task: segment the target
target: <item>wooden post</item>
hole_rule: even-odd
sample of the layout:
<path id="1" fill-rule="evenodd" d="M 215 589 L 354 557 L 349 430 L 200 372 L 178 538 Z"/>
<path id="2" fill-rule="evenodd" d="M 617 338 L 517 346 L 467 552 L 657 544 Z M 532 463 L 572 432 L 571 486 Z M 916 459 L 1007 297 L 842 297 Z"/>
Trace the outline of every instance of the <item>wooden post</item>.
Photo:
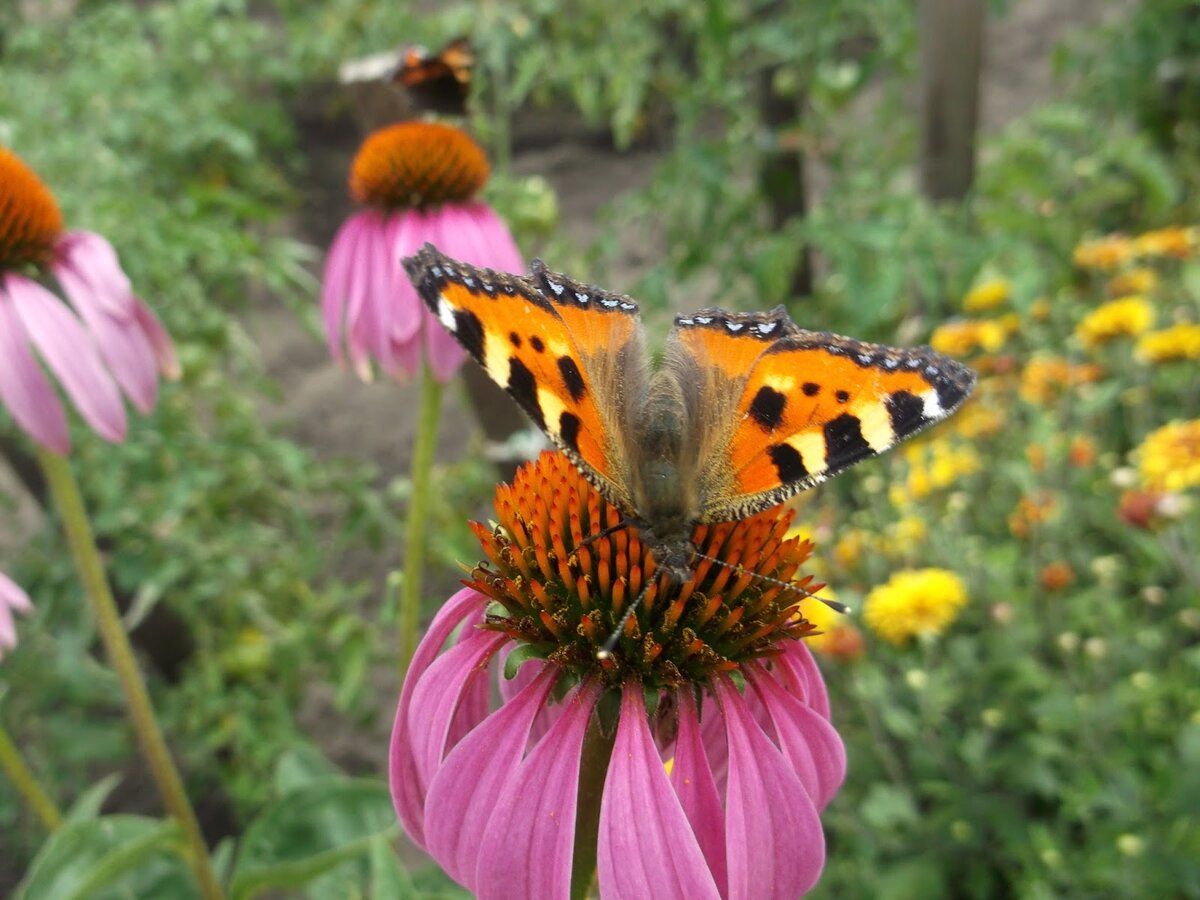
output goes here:
<path id="1" fill-rule="evenodd" d="M 975 136 L 978 118 L 978 100 L 986 6 L 986 0 L 921 0 L 919 9 L 921 150 L 920 181 L 925 195 L 936 200 L 958 200 L 966 194 L 973 181 L 975 158 Z"/>

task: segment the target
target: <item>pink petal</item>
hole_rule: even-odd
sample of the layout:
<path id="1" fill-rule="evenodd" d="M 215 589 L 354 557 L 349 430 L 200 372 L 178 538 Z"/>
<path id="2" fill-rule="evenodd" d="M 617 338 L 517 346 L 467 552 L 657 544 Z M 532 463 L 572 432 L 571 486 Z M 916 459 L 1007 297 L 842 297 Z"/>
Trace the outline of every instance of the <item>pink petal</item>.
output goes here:
<path id="1" fill-rule="evenodd" d="M 0 603 L 0 659 L 3 659 L 4 651 L 12 648 L 16 646 L 17 640 L 15 625 L 10 609 L 6 606 Z"/>
<path id="2" fill-rule="evenodd" d="M 437 658 L 421 676 L 413 692 L 408 718 L 419 776 L 428 784 L 440 766 L 447 751 L 451 728 L 459 711 L 461 699 L 472 683 L 480 679 L 487 680 L 487 662 L 509 638 L 503 634 L 479 631 Z"/>
<path id="3" fill-rule="evenodd" d="M 0 607 L 5 607 L 21 613 L 26 614 L 32 611 L 32 604 L 26 592 L 14 581 L 0 571 Z"/>
<path id="4" fill-rule="evenodd" d="M 117 382 L 137 408 L 144 414 L 153 410 L 157 392 L 157 367 L 154 351 L 134 315 L 113 315 L 110 306 L 104 305 L 84 276 L 72 266 L 68 259 L 55 264 L 53 271 L 64 291 L 94 339 L 104 360 Z"/>
<path id="5" fill-rule="evenodd" d="M 113 442 L 123 441 L 126 431 L 126 416 L 119 392 L 106 371 L 93 343 L 85 330 L 58 298 L 36 283 L 25 279 L 10 279 L 10 296 L 32 342 L 84 418 L 101 437 Z"/>
<path id="6" fill-rule="evenodd" d="M 786 644 L 784 656 L 777 658 L 777 664 L 781 666 L 780 679 L 785 686 L 826 719 L 831 719 L 831 711 L 827 689 L 815 658 L 807 646 L 802 641 L 793 641 Z"/>
<path id="7" fill-rule="evenodd" d="M 677 693 L 680 698 L 679 724 L 670 779 L 722 896 L 727 892 L 727 874 L 724 827 L 724 814 L 720 795 L 706 755 L 696 703 L 690 690 L 682 690 Z M 718 718 L 715 708 L 710 710 L 710 718 Z"/>
<path id="8" fill-rule="evenodd" d="M 640 685 L 633 683 L 623 690 L 620 719 L 602 799 L 598 847 L 598 877 L 602 898 L 717 898 L 721 897 L 689 821 L 669 781 L 648 725 Z"/>
<path id="9" fill-rule="evenodd" d="M 725 721 L 730 754 L 726 806 L 726 839 L 730 900 L 791 900 L 802 895 L 817 882 L 824 862 L 824 837 L 815 805 L 791 765 L 756 723 L 743 698 L 727 677 L 716 680 L 714 687 Z"/>
<path id="10" fill-rule="evenodd" d="M 25 280 L 21 275 L 0 275 L 0 381 L 0 397 L 17 423 L 39 444 L 61 455 L 66 455 L 70 446 L 67 417 L 58 397 L 30 350 L 28 334 L 15 309 L 9 293 L 15 283 Z"/>
<path id="11" fill-rule="evenodd" d="M 462 740 L 448 755 L 430 784 L 425 805 L 425 832 L 428 851 L 452 878 L 474 892 L 477 863 L 488 818 L 509 779 L 515 776 L 524 753 L 531 724 L 562 671 L 548 664 L 537 680 L 510 702 L 501 707 Z"/>
<path id="12" fill-rule="evenodd" d="M 836 793 L 845 777 L 846 767 L 845 749 L 840 737 L 829 721 L 779 684 L 771 674 L 761 670 L 747 672 L 748 680 L 760 697 L 770 716 L 779 745 L 792 764 L 819 809 L 824 809 Z"/>
<path id="13" fill-rule="evenodd" d="M 424 809 L 427 784 L 419 777 L 412 734 L 408 726 L 408 714 L 415 688 L 423 675 L 440 653 L 444 644 L 455 628 L 487 607 L 487 597 L 471 589 L 464 588 L 451 597 L 436 615 L 415 652 L 403 685 L 391 738 L 389 754 L 389 779 L 393 801 L 402 824 L 410 837 L 419 846 L 424 846 Z"/>
<path id="14" fill-rule="evenodd" d="M 157 315 L 135 296 L 134 301 L 134 316 L 143 333 L 150 345 L 155 357 L 159 372 L 168 380 L 178 380 L 183 373 L 172 340 Z"/>
<path id="15" fill-rule="evenodd" d="M 568 897 L 570 888 L 582 746 L 600 688 L 589 681 L 560 705 L 564 708 L 552 727 L 536 745 L 498 797 L 484 833 L 477 863 L 474 883 L 480 900 L 515 900 Z"/>
<path id="16" fill-rule="evenodd" d="M 322 283 L 321 308 L 330 355 L 338 365 L 343 365 L 343 321 L 349 289 L 350 271 L 353 261 L 358 219 L 357 213 L 344 223 L 336 234 L 327 255 Z"/>
<path id="17" fill-rule="evenodd" d="M 421 315 L 424 305 L 400 264 L 403 258 L 415 254 L 430 237 L 430 215 L 415 211 L 395 216 L 389 227 L 392 251 L 392 260 L 396 268 L 393 293 L 390 299 L 392 307 L 392 340 L 398 343 L 405 343 L 416 337 L 421 327 L 422 320 Z"/>
<path id="18" fill-rule="evenodd" d="M 64 263 L 80 275 L 85 291 L 94 297 L 96 302 L 106 314 L 119 319 L 131 318 L 134 297 L 130 281 L 120 265 L 115 249 L 104 237 L 94 232 L 74 231 L 66 235 L 58 244 L 60 266 Z"/>

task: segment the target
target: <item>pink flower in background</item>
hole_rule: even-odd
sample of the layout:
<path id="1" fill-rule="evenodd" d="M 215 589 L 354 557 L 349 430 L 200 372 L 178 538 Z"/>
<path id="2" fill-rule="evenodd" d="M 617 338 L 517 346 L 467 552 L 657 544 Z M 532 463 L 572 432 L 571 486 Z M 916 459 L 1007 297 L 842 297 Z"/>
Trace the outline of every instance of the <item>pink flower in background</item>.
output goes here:
<path id="1" fill-rule="evenodd" d="M 0 659 L 3 659 L 4 654 L 16 646 L 17 640 L 13 612 L 28 614 L 33 608 L 26 593 L 4 573 L 0 572 Z"/>
<path id="2" fill-rule="evenodd" d="M 684 586 L 661 580 L 609 659 L 595 656 L 644 577 L 653 578 L 653 560 L 628 529 L 581 543 L 620 519 L 561 453 L 547 453 L 496 493 L 497 526 L 474 526 L 489 561 L 474 569 L 472 584 L 452 597 L 436 616 L 413 659 L 401 693 L 391 745 L 390 782 L 397 813 L 412 840 L 432 855 L 450 876 L 481 898 L 568 898 L 577 847 L 576 826 L 595 829 L 595 875 L 601 897 L 774 898 L 796 899 L 817 883 L 826 852 L 819 814 L 837 792 L 845 773 L 844 745 L 831 723 L 825 684 L 802 638 L 814 629 L 797 611 L 811 578 L 793 580 L 812 544 L 786 535 L 790 513 L 772 510 L 737 523 L 698 529 L 696 538 L 704 555 L 742 563 L 742 572 L 704 562 Z M 603 781 L 602 795 L 579 789 Z"/>
<path id="3" fill-rule="evenodd" d="M 10 151 L 0 147 L 0 402 L 34 441 L 62 455 L 70 449 L 66 413 L 38 358 L 56 379 L 90 427 L 108 441 L 123 441 L 127 426 L 121 391 L 141 412 L 150 412 L 156 400 L 158 376 L 178 377 L 179 368 L 170 339 L 154 314 L 134 294 L 111 245 L 101 236 L 88 232 L 63 232 L 61 215 L 53 197 L 37 175 Z M 71 306 L 35 278 L 49 276 L 56 280 Z"/>
<path id="4" fill-rule="evenodd" d="M 510 272 L 520 272 L 525 264 L 505 224 L 486 204 L 472 199 L 488 180 L 489 168 L 481 148 L 465 133 L 444 123 L 404 122 L 379 130 L 366 138 L 351 167 L 350 186 L 353 197 L 366 207 L 352 215 L 337 233 L 326 260 L 322 297 L 323 317 L 331 355 L 341 365 L 347 355 L 356 373 L 366 382 L 372 378 L 372 361 L 390 377 L 410 377 L 419 371 L 423 353 L 438 381 L 450 379 L 465 356 L 456 340 L 438 325 L 418 297 L 399 261 L 414 253 L 427 241 L 448 254 L 472 264 Z"/>

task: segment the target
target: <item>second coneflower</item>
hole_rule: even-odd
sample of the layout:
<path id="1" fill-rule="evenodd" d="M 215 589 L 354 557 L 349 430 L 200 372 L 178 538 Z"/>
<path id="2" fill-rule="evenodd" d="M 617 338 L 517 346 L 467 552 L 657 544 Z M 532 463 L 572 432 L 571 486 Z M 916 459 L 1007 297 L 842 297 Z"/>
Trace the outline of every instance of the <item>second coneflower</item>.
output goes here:
<path id="1" fill-rule="evenodd" d="M 464 132 L 447 124 L 413 121 L 390 125 L 366 137 L 353 162 L 349 179 L 351 195 L 363 207 L 342 225 L 329 251 L 323 280 L 322 311 L 331 354 L 338 363 L 347 357 L 363 381 L 372 378 L 372 362 L 391 377 L 411 377 L 420 370 L 424 356 L 434 377 L 444 382 L 455 373 L 464 356 L 456 341 L 432 320 L 400 265 L 400 258 L 413 254 L 427 241 L 468 262 L 502 271 L 520 271 L 525 264 L 506 226 L 489 206 L 475 198 L 489 178 L 489 165 L 481 148 Z"/>
<path id="2" fill-rule="evenodd" d="M 396 807 L 408 834 L 477 897 L 584 897 L 594 879 L 604 897 L 797 898 L 816 882 L 826 855 L 819 814 L 843 781 L 845 760 L 842 742 L 830 722 L 825 685 L 803 640 L 815 628 L 797 611 L 814 584 L 796 576 L 812 545 L 787 533 L 791 515 L 776 508 L 735 523 L 698 527 L 692 538 L 706 558 L 683 585 L 657 573 L 654 560 L 631 526 L 602 535 L 621 518 L 562 454 L 547 452 L 496 493 L 497 525 L 474 527 L 487 559 L 474 570 L 469 585 L 443 606 L 417 650 L 402 691 L 392 740 L 390 777 Z M 652 584 L 611 657 L 596 655 L 645 583 Z"/>

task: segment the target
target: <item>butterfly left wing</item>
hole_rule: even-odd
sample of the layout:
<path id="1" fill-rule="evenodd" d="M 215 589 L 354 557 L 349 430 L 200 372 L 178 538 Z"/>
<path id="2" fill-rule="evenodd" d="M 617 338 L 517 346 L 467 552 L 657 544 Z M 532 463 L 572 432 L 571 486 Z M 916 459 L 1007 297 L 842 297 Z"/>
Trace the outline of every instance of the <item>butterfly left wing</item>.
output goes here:
<path id="1" fill-rule="evenodd" d="M 625 424 L 631 417 L 630 408 L 643 394 L 645 360 L 637 305 L 627 297 L 575 282 L 534 262 L 531 276 L 506 275 L 453 260 L 428 244 L 415 256 L 403 260 L 409 277 L 427 306 L 497 384 L 506 389 L 537 425 L 561 448 L 606 498 L 628 514 L 634 506 L 629 490 L 630 452 Z"/>
<path id="2" fill-rule="evenodd" d="M 974 386 L 975 374 L 960 363 L 926 348 L 900 349 L 797 328 L 780 308 L 769 314 L 735 314 L 714 310 L 677 318 L 671 341 L 676 347 L 673 355 L 704 376 L 693 381 L 699 385 L 697 432 L 700 521 L 724 521 L 741 518 L 774 505 L 876 454 L 955 412 Z"/>
<path id="3" fill-rule="evenodd" d="M 455 115 L 464 115 L 476 55 L 467 37 L 459 37 L 434 54 L 421 47 L 409 47 L 404 50 L 399 63 L 387 78 L 391 81 L 404 86 L 418 103 L 431 111 Z"/>

